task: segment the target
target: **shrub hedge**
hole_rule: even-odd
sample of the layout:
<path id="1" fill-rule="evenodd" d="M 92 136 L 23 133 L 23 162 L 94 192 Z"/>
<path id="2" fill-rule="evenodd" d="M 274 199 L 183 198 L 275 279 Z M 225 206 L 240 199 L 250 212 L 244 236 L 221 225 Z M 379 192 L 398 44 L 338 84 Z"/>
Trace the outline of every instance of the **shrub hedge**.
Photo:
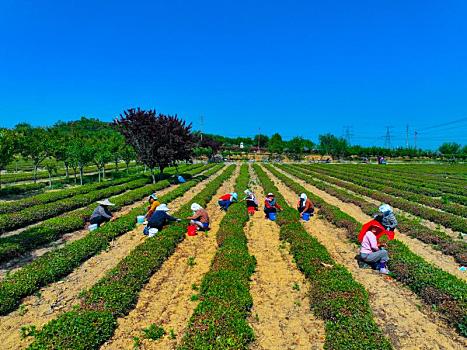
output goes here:
<path id="1" fill-rule="evenodd" d="M 368 295 L 364 287 L 354 280 L 350 272 L 343 266 L 336 263 L 322 244 L 315 238 L 308 234 L 300 222 L 297 210 L 289 206 L 276 187 L 266 174 L 259 166 L 255 164 L 254 168 L 266 192 L 272 192 L 276 194 L 276 198 L 284 209 L 278 216 L 277 221 L 280 227 L 280 235 L 282 239 L 290 243 L 290 250 L 297 265 L 311 283 L 310 297 L 311 309 L 316 315 L 326 321 L 325 328 L 326 334 L 325 349 L 392 349 L 391 345 L 374 321 L 368 299 Z M 332 265 L 331 269 L 325 265 Z"/>
<path id="2" fill-rule="evenodd" d="M 59 249 L 48 252 L 20 270 L 4 278 L 0 283 L 0 316 L 15 310 L 23 298 L 34 293 L 44 286 L 57 281 L 70 273 L 83 262 L 108 247 L 111 240 L 135 228 L 136 224 L 136 216 L 144 212 L 146 205 L 143 205 L 134 209 L 127 214 L 91 232 L 86 236 L 80 239 L 70 243 Z M 204 176 L 188 181 L 169 193 L 162 197 L 161 200 L 168 202 L 180 196 L 208 176 L 218 171 L 223 165 L 215 166 L 208 170 Z M 166 182 L 162 185 L 166 186 Z"/>
<path id="3" fill-rule="evenodd" d="M 434 266 L 415 254 L 403 243 L 396 239 L 388 242 L 388 249 L 390 256 L 389 267 L 391 271 L 391 276 L 405 284 L 428 304 L 433 306 L 450 324 L 458 330 L 461 335 L 467 336 L 467 284 L 463 281 L 452 275 Z M 306 193 L 319 209 L 319 214 L 338 227 L 346 230 L 348 238 L 358 245 L 358 235 L 363 225 L 335 206 L 329 204 L 319 197 L 308 191 L 292 179 L 276 170 L 271 166 L 267 166 L 269 170 L 296 193 Z"/>
<path id="4" fill-rule="evenodd" d="M 199 297 L 201 301 L 196 308 L 189 322 L 188 327 L 179 350 L 198 349 L 247 349 L 249 344 L 254 338 L 253 331 L 246 319 L 249 314 L 253 302 L 249 290 L 249 280 L 255 268 L 256 262 L 255 258 L 248 253 L 247 240 L 244 231 L 244 226 L 249 218 L 244 205 L 233 204 L 229 209 L 221 222 L 219 230 L 217 234 L 218 250 L 212 262 L 210 271 L 204 276 L 200 288 Z M 247 188 L 249 179 L 248 166 L 242 165 L 235 187 L 236 192 L 241 193 Z"/>
<path id="5" fill-rule="evenodd" d="M 90 289 L 82 293 L 82 302 L 71 312 L 66 312 L 48 323 L 39 331 L 35 332 L 35 340 L 28 349 L 96 349 L 111 337 L 116 327 L 117 318 L 127 314 L 136 304 L 139 292 L 144 285 L 163 263 L 174 252 L 177 245 L 185 238 L 186 222 L 171 224 L 160 234 L 146 240 L 138 246 L 114 268 L 110 271 Z M 233 175 L 235 165 L 230 165 L 222 174 L 206 185 L 204 189 L 193 198 L 191 202 L 196 202 L 203 206 L 209 202 L 223 182 Z M 173 215 L 180 217 L 185 217 L 192 213 L 189 202 Z M 188 182 L 178 188 L 193 187 Z M 168 202 L 175 197 L 163 198 L 163 202 Z"/>

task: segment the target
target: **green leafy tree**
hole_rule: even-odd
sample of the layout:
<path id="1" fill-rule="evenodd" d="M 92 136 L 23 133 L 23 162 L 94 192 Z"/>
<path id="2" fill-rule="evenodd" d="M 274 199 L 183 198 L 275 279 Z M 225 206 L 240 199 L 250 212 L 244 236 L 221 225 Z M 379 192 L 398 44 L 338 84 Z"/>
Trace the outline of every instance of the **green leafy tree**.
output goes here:
<path id="1" fill-rule="evenodd" d="M 51 152 L 51 139 L 49 130 L 38 127 L 33 127 L 28 124 L 19 124 L 15 127 L 18 138 L 19 151 L 23 156 L 32 160 L 34 169 L 34 182 L 37 182 L 37 170 L 41 163 L 48 157 Z"/>
<path id="2" fill-rule="evenodd" d="M 86 140 L 86 138 L 78 133 L 76 133 L 71 139 L 67 149 L 67 153 L 70 160 L 70 164 L 73 169 L 75 173 L 75 182 L 76 180 L 76 169 L 79 169 L 80 180 L 80 184 L 83 185 L 83 171 L 85 166 L 90 163 L 93 159 L 93 148 L 90 142 Z"/>
<path id="3" fill-rule="evenodd" d="M 348 146 L 347 141 L 343 138 L 338 138 L 330 133 L 323 135 L 319 135 L 319 145 L 318 149 L 320 154 L 323 156 L 328 154 L 334 157 L 338 157 L 345 156 L 348 150 Z"/>
<path id="4" fill-rule="evenodd" d="M 282 154 L 284 150 L 285 144 L 280 134 L 276 133 L 272 135 L 270 141 L 269 139 L 268 148 L 269 152 L 278 154 Z"/>
<path id="5" fill-rule="evenodd" d="M 52 175 L 56 174 L 58 170 L 58 164 L 55 158 L 51 157 L 47 157 L 43 162 L 43 167 L 47 170 L 49 179 L 49 187 L 52 187 Z"/>
<path id="6" fill-rule="evenodd" d="M 261 134 L 257 134 L 254 138 L 253 146 L 258 146 L 258 144 L 260 148 L 266 148 L 268 147 L 269 137 L 266 135 Z"/>
<path id="7" fill-rule="evenodd" d="M 6 167 L 13 159 L 15 151 L 14 135 L 12 131 L 5 129 L 0 129 L 0 189 L 1 187 L 1 173 Z"/>
<path id="8" fill-rule="evenodd" d="M 303 157 L 304 152 L 305 154 L 306 140 L 303 138 L 298 136 L 291 139 L 291 140 L 287 142 L 287 153 L 289 157 L 295 160 L 301 160 Z"/>
<path id="9" fill-rule="evenodd" d="M 127 173 L 129 173 L 129 166 L 130 162 L 136 159 L 136 154 L 134 149 L 131 145 L 125 144 L 121 150 L 120 151 L 120 155 L 121 159 L 125 162 L 126 166 Z"/>
<path id="10" fill-rule="evenodd" d="M 446 142 L 441 145 L 438 150 L 441 153 L 444 155 L 455 155 L 460 153 L 461 149 L 461 145 L 457 143 L 451 142 Z"/>

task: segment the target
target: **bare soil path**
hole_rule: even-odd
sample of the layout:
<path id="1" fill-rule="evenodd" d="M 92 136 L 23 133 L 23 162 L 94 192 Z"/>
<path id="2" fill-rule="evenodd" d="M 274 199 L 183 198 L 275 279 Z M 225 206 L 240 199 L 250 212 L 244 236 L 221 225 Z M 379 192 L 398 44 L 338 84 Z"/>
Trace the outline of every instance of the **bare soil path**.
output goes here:
<path id="1" fill-rule="evenodd" d="M 246 232 L 250 254 L 254 255 L 257 261 L 256 270 L 252 277 L 250 290 L 253 300 L 253 306 L 249 321 L 254 330 L 256 338 L 249 348 L 253 350 L 268 350 L 272 349 L 295 350 L 323 349 L 325 337 L 324 324 L 321 320 L 315 318 L 310 309 L 308 296 L 309 286 L 306 279 L 293 262 L 286 244 L 282 243 L 279 238 L 279 226 L 275 223 L 264 218 L 264 214 L 261 209 L 253 215 L 247 225 Z M 261 199 L 265 197 L 262 188 L 255 185 L 250 189 Z"/>
<path id="2" fill-rule="evenodd" d="M 398 214 L 406 216 L 411 219 L 419 219 L 421 224 L 433 230 L 437 229 L 447 234 L 452 238 L 456 240 L 462 239 L 462 235 L 460 233 L 453 230 L 451 228 L 445 227 L 441 225 L 420 217 L 418 217 L 412 214 L 397 208 L 394 208 L 395 212 Z M 374 199 L 352 191 L 345 188 L 345 190 L 352 194 L 363 198 L 367 201 L 376 205 L 374 206 L 378 206 L 382 203 Z M 327 175 L 337 180 L 354 185 L 353 183 L 339 178 L 331 175 Z M 337 185 L 331 184 L 325 180 L 317 178 L 314 178 L 330 185 L 338 187 Z M 443 211 L 436 208 L 430 207 L 429 208 L 439 211 Z M 422 206 L 429 207 L 420 203 L 416 203 Z"/>
<path id="3" fill-rule="evenodd" d="M 191 300 L 191 296 L 197 293 L 192 286 L 199 286 L 204 274 L 208 272 L 213 258 L 217 249 L 216 234 L 225 212 L 221 211 L 217 203 L 219 197 L 226 193 L 231 192 L 239 173 L 239 167 L 237 167 L 232 177 L 223 184 L 208 204 L 206 208 L 210 216 L 210 224 L 211 228 L 207 234 L 200 232 L 196 237 L 188 237 L 178 245 L 173 255 L 168 258 L 140 292 L 136 306 L 128 315 L 118 320 L 118 326 L 113 337 L 100 349 L 131 349 L 133 345 L 133 337 L 139 337 L 141 341 L 140 349 L 174 349 L 181 340 L 189 319 L 198 303 Z M 152 324 L 156 324 L 163 327 L 167 334 L 173 332 L 175 337 L 166 336 L 156 341 L 143 339 L 142 329 Z"/>
<path id="4" fill-rule="evenodd" d="M 452 256 L 446 255 L 439 251 L 415 238 L 410 237 L 396 230 L 396 239 L 400 240 L 409 247 L 411 251 L 420 256 L 426 261 L 431 263 L 441 269 L 467 282 L 467 273 L 458 270 L 459 265 Z M 351 203 L 346 203 L 331 195 L 315 187 L 296 177 L 285 172 L 280 169 L 275 168 L 280 172 L 291 178 L 298 183 L 327 202 L 338 207 L 343 211 L 351 216 L 361 223 L 365 223 L 372 219 L 371 217 L 365 213 L 357 206 Z"/>
<path id="5" fill-rule="evenodd" d="M 364 285 L 369 294 L 369 301 L 374 314 L 375 320 L 385 334 L 390 340 L 395 349 L 427 349 L 465 349 L 467 345 L 466 339 L 461 337 L 426 307 L 420 299 L 406 287 L 389 277 L 380 275 L 372 270 L 358 268 L 354 258 L 358 251 L 358 247 L 348 241 L 343 230 L 338 229 L 315 215 L 307 222 L 303 223 L 309 233 L 318 239 L 327 249 L 335 261 L 345 266 L 351 273 L 355 280 Z M 296 205 L 296 194 L 292 191 L 265 169 L 264 169 L 274 182 L 290 205 Z"/>
<path id="6" fill-rule="evenodd" d="M 3 339 L 2 349 L 21 349 L 26 348 L 32 339 L 21 340 L 20 335 L 21 326 L 34 325 L 39 328 L 56 317 L 62 312 L 69 311 L 79 300 L 78 296 L 81 291 L 91 287 L 121 260 L 126 256 L 138 245 L 147 238 L 142 234 L 142 225 L 133 230 L 119 237 L 112 242 L 108 250 L 90 258 L 74 271 L 62 280 L 41 289 L 38 295 L 25 298 L 21 307 L 17 310 L 5 316 L 0 316 L 0 333 Z M 219 175 L 220 171 L 199 183 L 180 197 L 171 202 L 169 206 L 173 212 L 189 201 L 213 179 Z M 167 192 L 175 187 L 168 187 Z"/>

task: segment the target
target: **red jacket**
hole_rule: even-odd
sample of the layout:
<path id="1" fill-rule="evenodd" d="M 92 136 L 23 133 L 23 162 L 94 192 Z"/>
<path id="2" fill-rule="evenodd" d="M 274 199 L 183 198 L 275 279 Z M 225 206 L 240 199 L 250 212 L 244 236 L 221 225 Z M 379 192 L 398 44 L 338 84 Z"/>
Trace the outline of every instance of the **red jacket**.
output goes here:
<path id="1" fill-rule="evenodd" d="M 282 210 L 282 209 L 277 202 L 273 205 L 271 205 L 269 200 L 266 198 L 264 203 L 265 207 L 266 208 L 271 209 L 269 208 L 274 208 Z"/>
<path id="2" fill-rule="evenodd" d="M 227 194 L 226 194 L 220 197 L 219 200 L 227 201 L 231 201 L 231 194 L 229 193 Z"/>

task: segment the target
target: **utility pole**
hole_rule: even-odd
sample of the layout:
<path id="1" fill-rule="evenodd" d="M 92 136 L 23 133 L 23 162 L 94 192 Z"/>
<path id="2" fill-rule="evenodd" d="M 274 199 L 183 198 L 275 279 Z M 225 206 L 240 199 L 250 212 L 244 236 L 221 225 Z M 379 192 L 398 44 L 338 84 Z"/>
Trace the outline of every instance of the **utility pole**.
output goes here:
<path id="1" fill-rule="evenodd" d="M 406 147 L 408 150 L 409 146 L 409 126 L 407 123 L 406 128 Z"/>
<path id="2" fill-rule="evenodd" d="M 204 121 L 204 115 L 200 115 L 200 135 L 201 141 L 203 141 L 203 137 Z"/>
<path id="3" fill-rule="evenodd" d="M 261 128 L 259 128 L 258 139 L 258 153 L 260 149 L 260 142 L 261 132 Z"/>
<path id="4" fill-rule="evenodd" d="M 418 135 L 417 131 L 414 131 L 414 147 L 416 151 L 417 148 L 417 133 Z"/>

